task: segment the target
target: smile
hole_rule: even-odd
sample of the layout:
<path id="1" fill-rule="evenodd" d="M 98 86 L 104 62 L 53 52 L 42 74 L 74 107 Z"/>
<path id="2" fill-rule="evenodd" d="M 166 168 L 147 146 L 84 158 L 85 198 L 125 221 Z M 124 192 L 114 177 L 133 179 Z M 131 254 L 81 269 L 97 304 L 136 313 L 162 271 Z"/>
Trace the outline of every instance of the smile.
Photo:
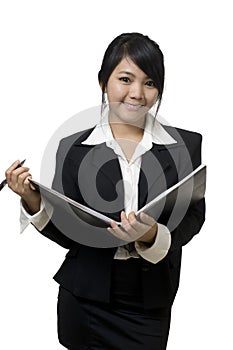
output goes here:
<path id="1" fill-rule="evenodd" d="M 135 105 L 128 103 L 124 102 L 124 104 L 128 110 L 137 111 L 142 107 L 144 106 L 142 105 Z"/>

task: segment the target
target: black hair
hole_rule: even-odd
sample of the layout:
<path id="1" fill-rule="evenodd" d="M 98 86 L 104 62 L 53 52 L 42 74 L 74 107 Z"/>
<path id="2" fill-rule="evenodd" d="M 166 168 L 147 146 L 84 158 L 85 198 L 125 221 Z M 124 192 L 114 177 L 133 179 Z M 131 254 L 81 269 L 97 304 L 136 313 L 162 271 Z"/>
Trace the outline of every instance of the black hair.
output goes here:
<path id="1" fill-rule="evenodd" d="M 150 79 L 152 79 L 158 91 L 158 103 L 156 115 L 160 106 L 164 87 L 164 76 L 165 78 L 164 59 L 163 54 L 158 44 L 145 35 L 135 32 L 130 33 L 124 33 L 118 36 L 110 43 L 105 52 L 100 70 L 98 74 L 98 79 L 102 89 L 102 103 L 104 103 L 104 94 L 108 80 L 115 67 L 120 63 L 122 59 L 128 56 Z"/>

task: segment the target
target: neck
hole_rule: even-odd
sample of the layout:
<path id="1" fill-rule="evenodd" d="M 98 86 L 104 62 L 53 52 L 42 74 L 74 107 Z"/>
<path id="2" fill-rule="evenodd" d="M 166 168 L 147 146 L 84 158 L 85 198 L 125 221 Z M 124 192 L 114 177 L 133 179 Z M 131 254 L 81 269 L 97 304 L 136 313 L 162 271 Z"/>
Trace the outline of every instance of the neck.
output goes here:
<path id="1" fill-rule="evenodd" d="M 139 142 L 143 136 L 144 130 L 144 128 L 133 125 L 126 124 L 122 123 L 110 123 L 111 130 L 115 139 L 126 139 L 135 141 Z"/>

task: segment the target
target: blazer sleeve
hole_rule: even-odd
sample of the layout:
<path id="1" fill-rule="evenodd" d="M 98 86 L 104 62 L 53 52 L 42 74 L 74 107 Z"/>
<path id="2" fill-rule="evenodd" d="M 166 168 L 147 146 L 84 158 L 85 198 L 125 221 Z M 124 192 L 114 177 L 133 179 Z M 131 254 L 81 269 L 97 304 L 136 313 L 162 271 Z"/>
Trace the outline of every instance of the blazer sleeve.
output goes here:
<path id="1" fill-rule="evenodd" d="M 171 242 L 170 251 L 180 248 L 180 247 L 185 245 L 192 239 L 194 235 L 198 234 L 205 220 L 205 199 L 202 199 L 197 203 L 189 208 L 185 216 L 176 229 L 171 232 Z"/>
<path id="2" fill-rule="evenodd" d="M 52 185 L 52 188 L 59 192 L 63 193 L 73 199 L 75 199 L 77 191 L 77 185 L 75 181 L 75 171 L 74 166 L 70 160 L 66 158 L 66 146 L 65 141 L 67 140 L 62 140 L 59 145 L 56 156 L 56 166 L 55 173 Z M 63 247 L 67 249 L 71 249 L 75 245 L 76 247 L 78 243 L 74 241 L 68 237 L 56 227 L 54 217 L 54 215 L 52 215 L 51 219 L 45 227 L 40 231 L 38 230 L 41 234 Z M 63 188 L 63 184 L 66 186 Z"/>
<path id="3" fill-rule="evenodd" d="M 171 242 L 170 251 L 176 250 L 176 249 L 180 248 L 185 245 L 200 231 L 203 224 L 205 220 L 205 197 L 196 203 L 189 206 L 186 213 L 184 217 L 179 224 L 171 233 Z M 192 161 L 193 169 L 197 168 L 201 163 L 201 152 L 202 136 L 197 133 L 192 133 L 193 138 L 189 136 L 188 140 L 186 141 L 186 145 L 189 151 L 190 155 Z M 184 176 L 187 174 L 183 174 Z"/>

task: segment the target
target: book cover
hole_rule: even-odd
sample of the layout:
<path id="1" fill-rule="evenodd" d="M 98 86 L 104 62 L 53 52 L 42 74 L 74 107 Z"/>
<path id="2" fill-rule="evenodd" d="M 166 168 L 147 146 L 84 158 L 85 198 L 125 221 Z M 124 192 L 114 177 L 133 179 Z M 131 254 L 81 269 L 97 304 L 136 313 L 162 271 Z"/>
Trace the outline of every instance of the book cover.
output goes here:
<path id="1" fill-rule="evenodd" d="M 203 198 L 205 194 L 206 182 L 206 165 L 201 165 L 180 181 L 160 194 L 135 213 L 138 218 L 141 212 L 144 212 L 151 216 L 152 216 L 156 221 L 162 212 L 163 211 L 172 212 L 173 208 L 180 215 L 181 211 L 185 212 L 190 204 Z M 31 179 L 31 181 L 35 187 L 48 202 L 55 208 L 59 208 L 61 213 L 63 209 L 67 214 L 72 208 L 72 213 L 75 213 L 80 219 L 89 224 L 97 227 L 104 228 L 108 228 L 112 219 L 94 210 L 75 201 L 53 189 L 47 187 Z"/>

